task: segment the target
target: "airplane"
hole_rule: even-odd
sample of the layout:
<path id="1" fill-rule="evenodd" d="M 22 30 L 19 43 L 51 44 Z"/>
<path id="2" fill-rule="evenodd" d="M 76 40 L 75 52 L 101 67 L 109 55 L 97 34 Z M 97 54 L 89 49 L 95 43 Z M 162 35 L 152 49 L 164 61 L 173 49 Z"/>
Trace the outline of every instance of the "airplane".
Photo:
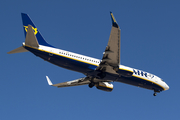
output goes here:
<path id="1" fill-rule="evenodd" d="M 113 86 L 112 82 L 120 82 L 147 89 L 154 91 L 153 95 L 156 96 L 158 93 L 169 89 L 169 86 L 159 77 L 150 73 L 141 70 L 128 67 L 120 64 L 120 51 L 121 31 L 119 26 L 112 12 L 110 12 L 111 19 L 112 23 L 112 26 L 108 43 L 103 53 L 101 60 L 72 52 L 56 48 L 45 41 L 40 32 L 34 24 L 28 15 L 24 13 L 21 13 L 25 38 L 25 42 L 23 42 L 22 46 L 11 51 L 7 54 L 26 52 L 29 51 L 35 55 L 45 60 L 46 61 L 63 68 L 82 73 L 85 77 L 70 81 L 54 84 L 51 81 L 47 75 L 46 77 L 47 81 L 50 86 L 54 86 L 59 88 L 63 87 L 67 87 L 83 85 L 88 85 L 90 89 L 95 86 L 97 89 L 109 92 L 113 91 Z"/>

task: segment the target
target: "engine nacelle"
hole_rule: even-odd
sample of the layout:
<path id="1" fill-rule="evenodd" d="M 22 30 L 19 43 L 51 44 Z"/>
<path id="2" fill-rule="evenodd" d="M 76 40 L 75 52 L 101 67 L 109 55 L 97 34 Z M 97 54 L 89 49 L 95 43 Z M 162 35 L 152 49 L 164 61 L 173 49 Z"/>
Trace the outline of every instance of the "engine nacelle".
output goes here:
<path id="1" fill-rule="evenodd" d="M 106 82 L 100 82 L 96 84 L 95 85 L 97 89 L 105 91 L 110 92 L 113 90 L 113 84 Z"/>

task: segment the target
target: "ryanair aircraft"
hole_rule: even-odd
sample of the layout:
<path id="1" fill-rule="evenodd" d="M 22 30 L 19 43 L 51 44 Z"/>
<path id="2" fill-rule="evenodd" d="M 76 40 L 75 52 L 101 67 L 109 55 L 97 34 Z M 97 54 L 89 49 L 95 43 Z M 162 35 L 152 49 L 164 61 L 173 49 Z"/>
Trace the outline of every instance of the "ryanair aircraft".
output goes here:
<path id="1" fill-rule="evenodd" d="M 159 77 L 144 71 L 128 67 L 120 64 L 120 48 L 121 32 L 120 28 L 115 19 L 111 11 L 110 14 L 112 22 L 112 27 L 108 43 L 102 56 L 101 60 L 71 52 L 59 49 L 47 43 L 42 36 L 39 31 L 34 24 L 27 14 L 22 13 L 23 28 L 25 35 L 25 42 L 23 42 L 22 46 L 7 53 L 11 54 L 30 51 L 35 55 L 51 63 L 64 68 L 78 72 L 83 73 L 85 77 L 70 81 L 56 84 L 52 84 L 52 83 L 48 76 L 46 76 L 47 81 L 49 85 L 57 87 L 66 87 L 83 85 L 87 85 L 91 88 L 94 86 L 100 90 L 111 92 L 113 89 L 113 84 L 110 82 L 120 82 L 148 89 L 154 91 L 154 96 L 156 96 L 158 92 L 164 91 L 169 89 L 169 86 Z"/>

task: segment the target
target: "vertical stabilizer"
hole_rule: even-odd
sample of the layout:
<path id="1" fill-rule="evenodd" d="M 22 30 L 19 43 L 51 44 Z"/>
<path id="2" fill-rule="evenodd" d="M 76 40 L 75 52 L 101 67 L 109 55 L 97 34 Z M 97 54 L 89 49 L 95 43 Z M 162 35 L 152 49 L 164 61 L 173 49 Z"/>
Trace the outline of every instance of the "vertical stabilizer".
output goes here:
<path id="1" fill-rule="evenodd" d="M 39 44 L 41 45 L 53 47 L 53 46 L 47 43 L 40 33 L 40 32 L 34 24 L 28 15 L 24 13 L 21 13 L 23 25 L 24 33 L 25 33 L 25 37 L 26 37 L 28 29 L 28 25 L 31 25 L 34 32 L 34 34 L 36 37 Z"/>

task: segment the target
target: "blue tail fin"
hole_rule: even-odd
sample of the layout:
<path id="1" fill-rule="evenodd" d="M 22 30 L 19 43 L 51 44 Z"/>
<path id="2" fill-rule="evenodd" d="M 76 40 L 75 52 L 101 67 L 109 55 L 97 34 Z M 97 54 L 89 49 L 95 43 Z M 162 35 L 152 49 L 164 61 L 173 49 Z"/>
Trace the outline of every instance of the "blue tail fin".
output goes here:
<path id="1" fill-rule="evenodd" d="M 34 30 L 34 33 L 36 37 L 39 44 L 42 45 L 46 46 L 53 47 L 53 46 L 47 43 L 42 36 L 39 31 L 34 24 L 28 15 L 24 13 L 21 13 L 23 25 L 24 33 L 25 33 L 25 37 L 26 37 L 27 29 L 28 29 L 28 25 L 31 25 L 33 30 Z"/>

